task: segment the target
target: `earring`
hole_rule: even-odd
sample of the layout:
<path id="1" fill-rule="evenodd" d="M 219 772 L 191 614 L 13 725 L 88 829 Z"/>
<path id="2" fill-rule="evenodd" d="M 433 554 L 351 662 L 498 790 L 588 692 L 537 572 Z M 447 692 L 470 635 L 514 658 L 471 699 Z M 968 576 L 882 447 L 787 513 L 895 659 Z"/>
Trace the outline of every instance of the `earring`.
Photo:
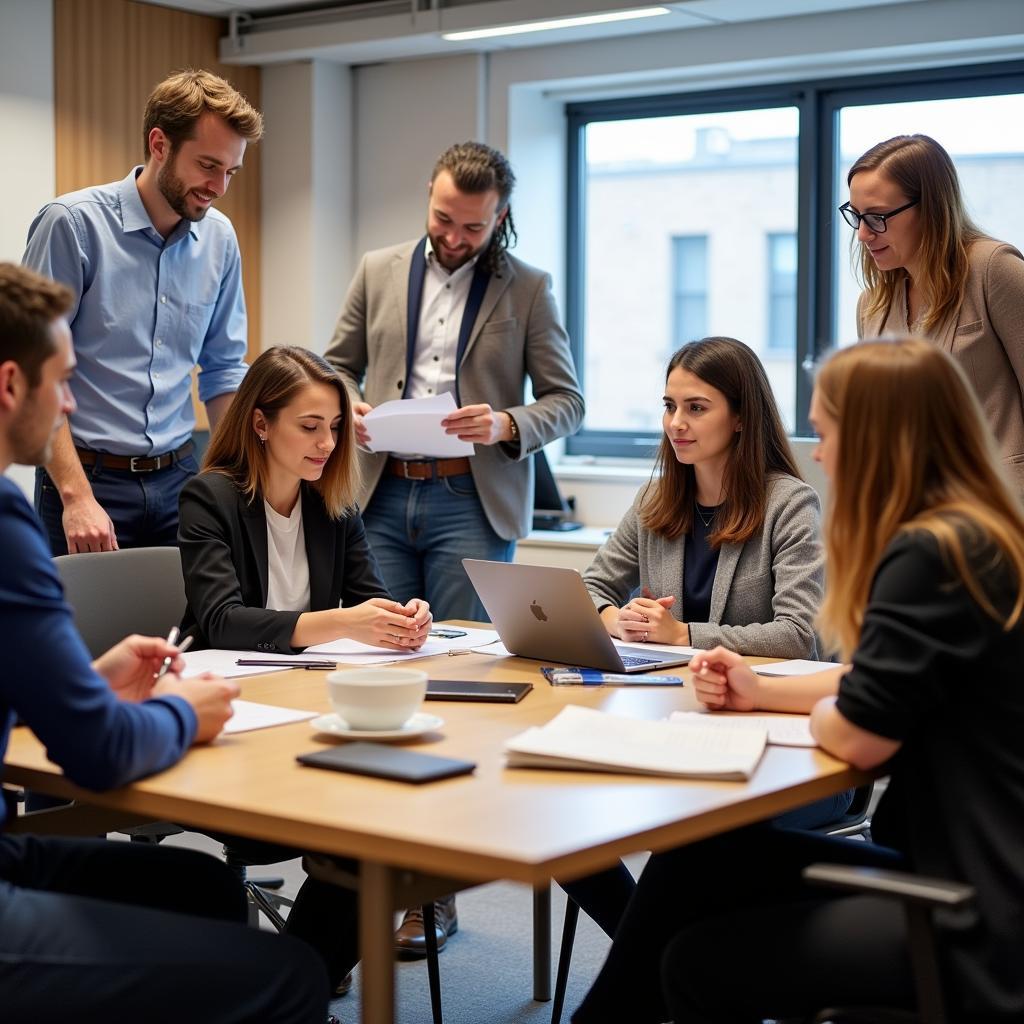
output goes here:
<path id="1" fill-rule="evenodd" d="M 259 440 L 261 444 L 261 445 L 265 446 L 266 439 L 266 435 L 258 435 Z"/>

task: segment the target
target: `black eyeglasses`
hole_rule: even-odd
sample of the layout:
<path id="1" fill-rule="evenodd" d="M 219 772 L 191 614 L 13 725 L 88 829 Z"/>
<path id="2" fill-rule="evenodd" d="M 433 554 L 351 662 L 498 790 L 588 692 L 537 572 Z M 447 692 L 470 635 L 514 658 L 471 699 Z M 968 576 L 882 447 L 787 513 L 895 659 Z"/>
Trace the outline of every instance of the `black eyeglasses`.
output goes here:
<path id="1" fill-rule="evenodd" d="M 873 233 L 884 233 L 887 229 L 887 223 L 888 219 L 918 204 L 920 200 L 914 200 L 902 206 L 890 211 L 881 213 L 867 213 L 861 214 L 854 209 L 849 202 L 843 204 L 838 209 L 847 223 L 856 231 L 862 220 Z"/>

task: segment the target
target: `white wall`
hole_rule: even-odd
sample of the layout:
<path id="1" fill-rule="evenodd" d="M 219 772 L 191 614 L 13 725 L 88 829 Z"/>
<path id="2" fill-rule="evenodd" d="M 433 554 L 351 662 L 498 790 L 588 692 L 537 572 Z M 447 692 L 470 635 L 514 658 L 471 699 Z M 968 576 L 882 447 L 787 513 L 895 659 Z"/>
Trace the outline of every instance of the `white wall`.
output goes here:
<path id="1" fill-rule="evenodd" d="M 322 353 L 330 336 L 340 303 L 340 296 L 353 271 L 354 210 L 352 72 L 347 67 L 317 61 L 269 66 L 264 70 L 262 90 L 267 132 L 261 144 L 262 200 L 262 311 L 264 347 L 279 344 L 301 344 Z"/>
<path id="2" fill-rule="evenodd" d="M 3 197 L 3 212 L 0 218 L 0 260 L 20 261 L 24 248 L 28 226 L 42 205 L 53 197 L 55 184 L 52 4 L 38 0 L 0 0 L 0 136 L 3 140 L 0 163 L 0 193 Z"/>
<path id="3" fill-rule="evenodd" d="M 42 205 L 53 197 L 55 182 L 52 34 L 52 5 L 38 0 L 0 0 L 0 135 L 3 139 L 0 163 L 0 193 L 3 197 L 3 213 L 0 217 L 0 260 L 20 262 L 29 224 Z M 8 474 L 32 497 L 33 469 L 13 465 Z"/>

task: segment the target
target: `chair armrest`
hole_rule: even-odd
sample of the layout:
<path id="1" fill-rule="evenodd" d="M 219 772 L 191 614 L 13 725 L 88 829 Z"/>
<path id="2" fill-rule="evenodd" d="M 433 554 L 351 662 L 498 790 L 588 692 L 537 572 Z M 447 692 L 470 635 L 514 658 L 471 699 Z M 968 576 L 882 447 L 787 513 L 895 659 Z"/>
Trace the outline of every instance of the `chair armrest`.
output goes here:
<path id="1" fill-rule="evenodd" d="M 904 902 L 935 908 L 965 908 L 974 900 L 975 890 L 969 885 L 902 872 L 825 863 L 809 865 L 803 872 L 804 879 L 810 884 L 899 899 Z"/>

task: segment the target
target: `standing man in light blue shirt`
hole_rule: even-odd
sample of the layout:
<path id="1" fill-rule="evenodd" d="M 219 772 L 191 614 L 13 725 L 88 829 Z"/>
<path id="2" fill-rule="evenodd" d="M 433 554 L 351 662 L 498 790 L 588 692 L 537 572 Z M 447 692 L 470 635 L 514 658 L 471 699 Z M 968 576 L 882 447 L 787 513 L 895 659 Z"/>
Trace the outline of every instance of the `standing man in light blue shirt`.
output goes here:
<path id="1" fill-rule="evenodd" d="M 176 543 L 178 496 L 182 486 L 197 470 L 191 437 L 195 423 L 191 395 L 192 369 L 200 367 L 199 393 L 214 427 L 246 373 L 247 326 L 238 243 L 229 219 L 212 207 L 241 167 L 246 146 L 262 137 L 262 116 L 228 82 L 207 72 L 187 70 L 168 77 L 150 95 L 144 117 L 145 164 L 132 170 L 124 180 L 63 195 L 45 206 L 30 227 L 23 263 L 69 286 L 76 297 L 69 318 L 79 365 L 73 387 L 77 408 L 57 439 L 51 460 L 36 472 L 36 507 L 45 524 L 54 555 Z"/>

